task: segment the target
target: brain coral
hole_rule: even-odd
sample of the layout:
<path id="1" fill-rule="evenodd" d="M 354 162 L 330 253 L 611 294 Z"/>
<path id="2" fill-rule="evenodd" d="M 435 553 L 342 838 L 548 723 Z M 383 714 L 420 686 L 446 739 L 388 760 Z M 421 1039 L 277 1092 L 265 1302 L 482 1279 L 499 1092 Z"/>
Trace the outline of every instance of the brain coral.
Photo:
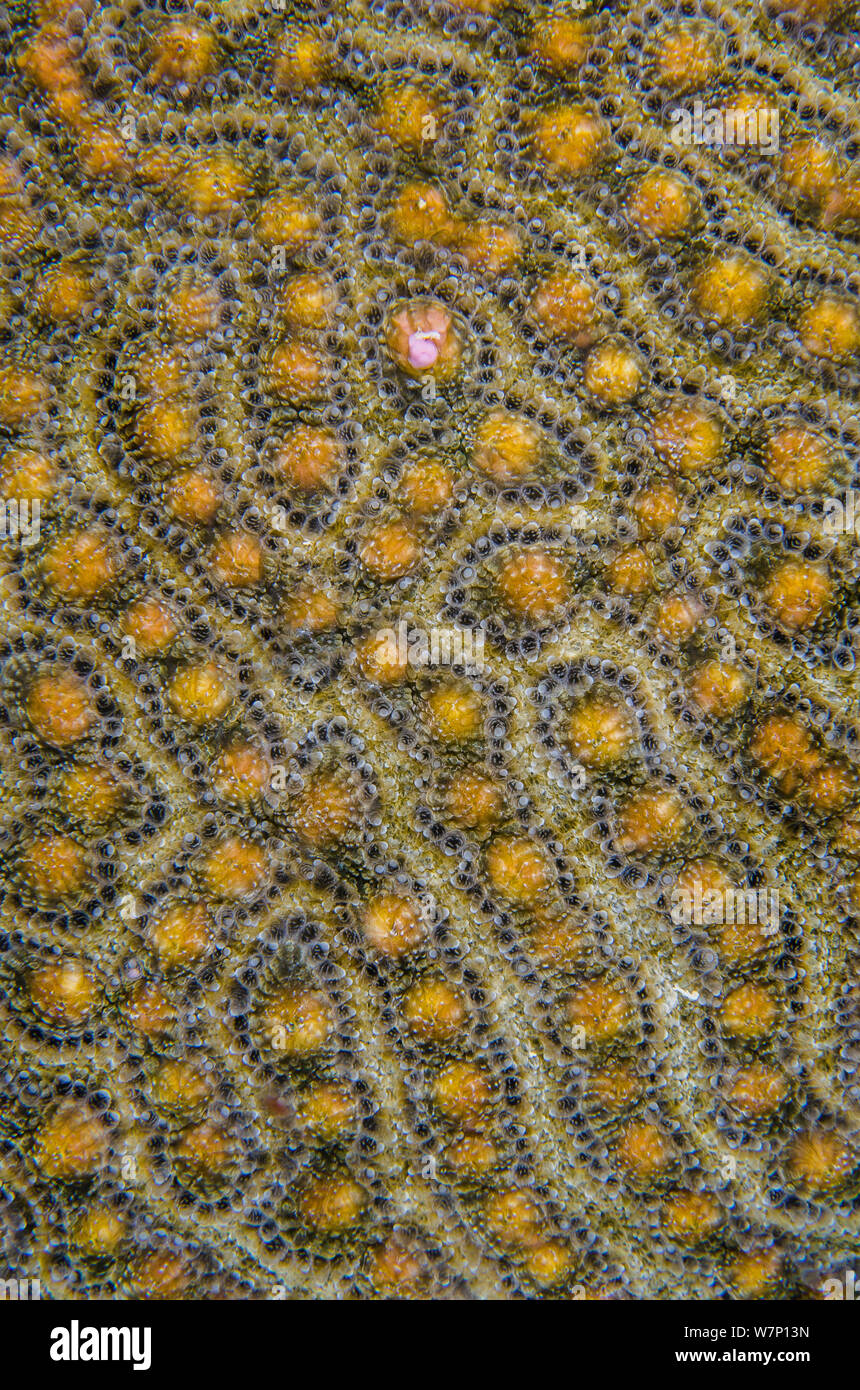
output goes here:
<path id="1" fill-rule="evenodd" d="M 666 0 L 665 4 L 480 0 L 173 3 L 13 0 L 0 16 L 0 585 L 2 589 L 0 1029 L 0 1274 L 40 1278 L 56 1297 L 161 1297 L 783 1298 L 810 1295 L 856 1251 L 860 1232 L 860 818 L 855 668 L 860 620 L 853 492 L 860 456 L 860 183 L 855 6 L 835 0 Z"/>

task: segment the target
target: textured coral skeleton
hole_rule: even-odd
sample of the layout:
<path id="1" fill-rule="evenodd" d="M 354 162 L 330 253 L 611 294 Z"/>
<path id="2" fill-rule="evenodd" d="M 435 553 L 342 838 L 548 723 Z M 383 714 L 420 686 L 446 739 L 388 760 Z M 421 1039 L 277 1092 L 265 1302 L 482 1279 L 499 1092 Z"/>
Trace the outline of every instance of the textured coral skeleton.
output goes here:
<path id="1" fill-rule="evenodd" d="M 73 1298 L 773 1298 L 811 1296 L 858 1251 L 860 807 L 857 803 L 857 542 L 825 526 L 825 506 L 857 481 L 860 321 L 857 13 L 833 0 L 585 6 L 385 3 L 153 5 L 37 0 L 3 11 L 0 111 L 0 484 L 8 523 L 38 502 L 38 527 L 7 525 L 0 552 L 4 614 L 0 747 L 4 881 L 0 930 L 0 1271 Z M 779 111 L 779 150 L 673 142 L 672 111 L 693 105 Z M 677 891 L 768 894 L 778 920 L 678 920 Z M 414 663 L 386 638 L 403 625 L 423 633 L 482 634 L 478 665 Z"/>

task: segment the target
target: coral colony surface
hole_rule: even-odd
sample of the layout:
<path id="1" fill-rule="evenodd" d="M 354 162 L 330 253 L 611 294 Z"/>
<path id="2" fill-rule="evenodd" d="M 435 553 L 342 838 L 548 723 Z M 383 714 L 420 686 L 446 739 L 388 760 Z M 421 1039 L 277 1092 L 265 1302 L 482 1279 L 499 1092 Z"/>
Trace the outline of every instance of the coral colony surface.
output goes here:
<path id="1" fill-rule="evenodd" d="M 12 2 L 0 12 L 0 354 L 2 918 L 0 922 L 0 1275 L 66 1298 L 816 1298 L 850 1266 L 860 1235 L 860 822 L 857 703 L 860 324 L 857 15 L 834 0 L 542 5 L 504 0 L 140 3 Z"/>

